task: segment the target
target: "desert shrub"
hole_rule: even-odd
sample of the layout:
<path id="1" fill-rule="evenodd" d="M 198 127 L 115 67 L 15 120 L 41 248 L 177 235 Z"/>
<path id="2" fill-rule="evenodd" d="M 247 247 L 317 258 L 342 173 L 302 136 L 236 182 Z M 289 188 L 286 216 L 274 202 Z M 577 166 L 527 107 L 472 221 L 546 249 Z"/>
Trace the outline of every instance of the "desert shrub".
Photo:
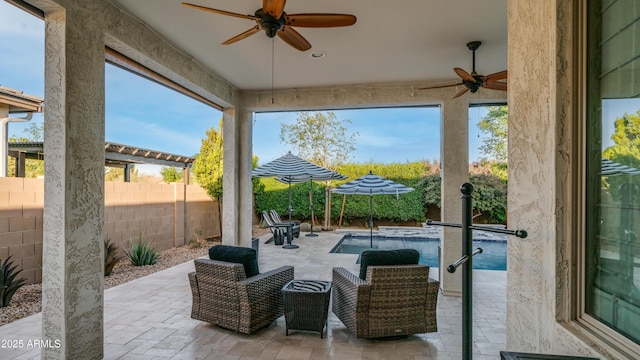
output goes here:
<path id="1" fill-rule="evenodd" d="M 22 270 L 17 270 L 17 265 L 14 265 L 10 255 L 3 263 L 0 259 L 0 308 L 8 306 L 13 296 L 18 289 L 24 285 L 25 279 L 23 278 L 15 279 Z"/>
<path id="2" fill-rule="evenodd" d="M 206 239 L 202 230 L 195 230 L 194 233 L 194 237 L 189 241 L 188 246 L 191 248 L 202 248 L 206 246 L 207 246 L 207 239 Z"/>
<path id="3" fill-rule="evenodd" d="M 152 246 L 146 241 L 143 238 L 141 234 L 139 238 L 136 242 L 132 241 L 131 245 L 131 249 L 124 249 L 124 252 L 127 257 L 134 266 L 139 266 L 152 265 L 156 263 L 158 259 L 157 249 Z"/>
<path id="4" fill-rule="evenodd" d="M 104 276 L 108 276 L 112 273 L 113 268 L 121 258 L 118 254 L 118 249 L 116 245 L 112 243 L 108 239 L 104 241 Z"/>

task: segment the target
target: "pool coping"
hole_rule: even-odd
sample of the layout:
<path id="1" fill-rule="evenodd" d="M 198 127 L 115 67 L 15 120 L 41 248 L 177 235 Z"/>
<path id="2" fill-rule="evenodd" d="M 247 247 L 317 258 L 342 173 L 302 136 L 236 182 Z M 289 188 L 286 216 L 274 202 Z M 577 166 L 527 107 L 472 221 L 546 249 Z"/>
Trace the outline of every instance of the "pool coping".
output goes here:
<path id="1" fill-rule="evenodd" d="M 441 239 L 441 227 L 424 225 L 421 227 L 385 226 L 379 226 L 378 229 L 373 231 L 373 236 L 392 238 L 397 237 L 410 238 Z M 507 242 L 507 235 L 491 233 L 479 230 L 474 230 L 473 235 L 473 241 L 486 242 Z M 356 236 L 367 236 L 370 234 L 370 230 L 366 229 L 361 230 L 355 229 L 337 229 L 334 231 L 338 234 L 342 234 Z M 504 225 L 487 225 L 490 226 L 500 228 L 504 228 Z"/>

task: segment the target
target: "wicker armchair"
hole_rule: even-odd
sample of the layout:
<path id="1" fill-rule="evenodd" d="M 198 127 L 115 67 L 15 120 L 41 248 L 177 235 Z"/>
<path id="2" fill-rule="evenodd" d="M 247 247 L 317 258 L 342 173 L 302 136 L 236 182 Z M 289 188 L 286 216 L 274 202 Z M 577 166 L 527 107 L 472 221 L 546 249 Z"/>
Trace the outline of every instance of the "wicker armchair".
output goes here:
<path id="1" fill-rule="evenodd" d="M 283 304 L 281 291 L 283 287 L 294 278 L 294 268 L 290 266 L 284 266 L 246 279 L 243 264 L 204 259 L 195 259 L 195 265 L 196 271 L 188 274 L 193 297 L 191 318 L 208 322 L 218 326 L 243 333 L 249 334 L 269 324 L 283 315 Z"/>
<path id="2" fill-rule="evenodd" d="M 436 307 L 439 288 L 439 281 L 429 278 L 429 267 L 424 265 L 395 265 L 391 266 L 368 266 L 365 281 L 343 268 L 333 268 L 332 311 L 357 338 L 377 338 L 407 336 L 412 334 L 433 332 L 437 331 Z"/>

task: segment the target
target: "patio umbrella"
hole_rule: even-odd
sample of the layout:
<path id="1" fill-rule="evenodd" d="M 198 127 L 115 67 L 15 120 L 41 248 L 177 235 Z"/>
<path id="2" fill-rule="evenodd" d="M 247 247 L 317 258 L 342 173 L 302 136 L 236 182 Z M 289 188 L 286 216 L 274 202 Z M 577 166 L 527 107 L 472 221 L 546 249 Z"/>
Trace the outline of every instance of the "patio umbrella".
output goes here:
<path id="1" fill-rule="evenodd" d="M 289 221 L 291 221 L 291 215 L 292 211 L 291 202 L 291 184 L 311 180 L 325 180 L 338 179 L 344 176 L 333 171 L 307 161 L 289 152 L 285 155 L 252 170 L 252 177 L 277 177 L 283 182 L 289 184 L 289 205 L 288 209 L 289 215 Z"/>
<path id="2" fill-rule="evenodd" d="M 640 169 L 635 168 L 628 166 L 603 158 L 601 161 L 601 175 L 606 176 L 629 175 L 640 175 Z"/>
<path id="3" fill-rule="evenodd" d="M 369 174 L 341 185 L 330 191 L 339 194 L 351 194 L 370 195 L 370 219 L 369 223 L 370 227 L 370 246 L 372 247 L 373 216 L 372 207 L 372 201 L 373 195 L 388 194 L 395 194 L 396 196 L 413 191 L 415 190 L 412 188 L 375 175 L 370 170 Z"/>

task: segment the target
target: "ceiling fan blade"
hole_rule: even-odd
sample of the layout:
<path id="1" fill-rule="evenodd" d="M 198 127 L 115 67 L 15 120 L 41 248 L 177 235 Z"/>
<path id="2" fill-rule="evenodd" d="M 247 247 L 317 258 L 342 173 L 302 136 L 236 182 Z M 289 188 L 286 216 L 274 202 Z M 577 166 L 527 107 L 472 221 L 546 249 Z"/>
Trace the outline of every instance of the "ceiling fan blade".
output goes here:
<path id="1" fill-rule="evenodd" d="M 300 34 L 291 27 L 286 26 L 282 28 L 282 30 L 277 32 L 278 37 L 280 37 L 284 42 L 293 47 L 301 51 L 305 51 L 311 48 L 311 44 Z"/>
<path id="2" fill-rule="evenodd" d="M 465 88 L 458 92 L 453 98 L 454 99 L 459 97 L 466 93 L 469 89 L 465 87 Z"/>
<path id="3" fill-rule="evenodd" d="M 257 20 L 260 19 L 255 16 L 251 15 L 245 15 L 226 11 L 207 7 L 202 6 L 188 3 L 182 2 L 182 5 L 189 8 L 205 11 L 218 14 L 235 17 L 253 20 Z"/>
<path id="4" fill-rule="evenodd" d="M 420 90 L 435 89 L 442 88 L 453 87 L 463 85 L 463 83 L 455 83 L 457 84 L 441 85 L 431 86 L 419 88 L 417 89 Z"/>
<path id="5" fill-rule="evenodd" d="M 257 25 L 252 28 L 227 40 L 221 44 L 226 45 L 231 44 L 246 38 L 260 31 L 260 27 L 261 26 Z"/>
<path id="6" fill-rule="evenodd" d="M 272 16 L 276 19 L 279 19 L 282 15 L 286 1 L 287 0 L 263 0 L 263 6 L 262 8 L 264 12 Z"/>
<path id="7" fill-rule="evenodd" d="M 506 70 L 491 74 L 483 77 L 483 81 L 486 82 L 493 82 L 506 79 L 508 76 L 508 72 L 509 71 Z"/>
<path id="8" fill-rule="evenodd" d="M 476 81 L 476 79 L 474 77 L 464 70 L 460 68 L 455 68 L 453 69 L 456 74 L 464 80 L 470 81 L 475 83 Z"/>
<path id="9" fill-rule="evenodd" d="M 335 27 L 348 26 L 355 24 L 357 19 L 354 15 L 342 14 L 326 14 L 306 13 L 304 14 L 290 14 L 285 15 L 286 25 L 291 26 L 315 28 Z"/>
<path id="10" fill-rule="evenodd" d="M 483 84 L 483 87 L 495 90 L 499 90 L 506 91 L 507 89 L 507 83 L 501 82 L 487 82 Z"/>

